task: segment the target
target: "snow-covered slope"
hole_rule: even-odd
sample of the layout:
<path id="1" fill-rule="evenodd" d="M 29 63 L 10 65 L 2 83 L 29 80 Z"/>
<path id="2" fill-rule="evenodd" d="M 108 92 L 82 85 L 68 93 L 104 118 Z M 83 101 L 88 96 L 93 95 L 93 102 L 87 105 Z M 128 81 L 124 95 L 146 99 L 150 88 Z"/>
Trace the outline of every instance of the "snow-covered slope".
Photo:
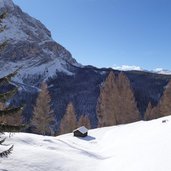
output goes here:
<path id="1" fill-rule="evenodd" d="M 171 171 L 171 116 L 147 122 L 143 121 L 125 125 L 109 127 L 91 130 L 89 132 L 89 136 L 85 138 L 75 138 L 72 134 L 68 134 L 56 137 L 51 137 L 35 135 L 31 134 L 19 133 L 16 134 L 6 141 L 6 144 L 15 144 L 13 153 L 6 159 L 1 159 L 0 164 L 0 170 L 19 171 L 95 171 L 167 171 Z M 161 122 L 166 119 L 165 123 Z"/>

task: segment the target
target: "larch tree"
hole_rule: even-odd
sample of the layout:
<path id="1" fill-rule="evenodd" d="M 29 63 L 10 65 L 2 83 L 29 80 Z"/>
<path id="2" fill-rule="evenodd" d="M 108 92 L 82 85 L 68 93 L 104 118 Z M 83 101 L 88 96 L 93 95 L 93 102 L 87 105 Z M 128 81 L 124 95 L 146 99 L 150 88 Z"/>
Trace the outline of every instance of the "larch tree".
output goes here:
<path id="1" fill-rule="evenodd" d="M 159 105 L 153 107 L 149 101 L 149 103 L 147 107 L 146 111 L 144 115 L 144 120 L 146 121 L 159 118 L 160 117 L 161 117 L 159 106 Z"/>
<path id="2" fill-rule="evenodd" d="M 151 102 L 149 102 L 145 113 L 144 116 L 144 120 L 147 121 L 151 119 L 152 117 L 152 113 L 153 115 L 152 111 L 153 113 L 153 106 L 152 108 Z"/>
<path id="3" fill-rule="evenodd" d="M 31 121 L 31 125 L 34 133 L 40 134 L 43 135 L 53 135 L 54 133 L 52 129 L 53 126 L 55 122 L 55 116 L 53 110 L 51 108 L 51 98 L 49 94 L 48 88 L 46 83 L 43 82 L 40 88 L 41 90 L 36 100 L 36 105 L 34 106 L 32 119 Z"/>
<path id="4" fill-rule="evenodd" d="M 166 87 L 159 103 L 159 109 L 160 117 L 162 116 L 166 116 L 171 115 L 171 81 L 169 81 Z"/>
<path id="5" fill-rule="evenodd" d="M 81 115 L 81 116 L 78 121 L 78 127 L 84 126 L 89 129 L 91 128 L 91 125 L 89 117 L 86 115 Z"/>
<path id="6" fill-rule="evenodd" d="M 22 126 L 20 121 L 21 121 L 20 115 L 19 119 L 15 119 L 15 122 L 11 122 L 13 119 L 17 117 L 16 113 L 21 113 L 22 109 L 22 107 L 13 107 L 6 105 L 6 102 L 12 98 L 18 90 L 17 87 L 15 87 L 5 92 L 0 93 L 0 146 L 2 146 L 6 138 L 4 136 L 2 139 L 1 135 L 2 136 L 4 132 L 16 132 L 20 130 L 21 130 Z M 4 77 L 0 78 L 0 87 L 11 84 L 11 80 L 17 73 L 17 69 L 16 71 Z M 13 148 L 13 144 L 11 147 L 7 148 L 6 149 L 6 150 L 0 148 L 0 157 L 8 157 L 8 155 L 12 152 Z M 3 25 L 2 22 L 7 16 L 7 12 L 2 12 L 0 15 L 0 33 L 4 31 L 6 28 L 7 27 Z M 3 41 L 5 42 L 0 42 L 0 53 L 6 48 L 7 42 L 8 41 Z M 10 121 L 9 119 L 10 117 Z"/>
<path id="7" fill-rule="evenodd" d="M 129 80 L 126 75 L 122 72 L 121 71 L 119 75 L 116 83 L 118 88 L 119 97 L 118 95 L 117 101 L 118 99 L 117 105 L 115 105 L 117 109 L 117 120 L 119 124 L 122 124 L 137 121 L 141 119 L 139 111 L 137 107 L 137 105 L 132 88 Z"/>
<path id="8" fill-rule="evenodd" d="M 60 134 L 70 133 L 71 132 L 75 129 L 77 128 L 77 122 L 75 110 L 73 105 L 71 101 L 67 106 L 66 109 L 66 111 L 61 121 L 60 126 Z"/>
<path id="9" fill-rule="evenodd" d="M 141 119 L 140 116 L 135 99 L 134 94 L 131 87 L 129 79 L 127 78 L 125 74 L 121 72 L 117 77 L 112 71 L 111 71 L 102 86 L 100 90 L 100 94 L 98 99 L 96 111 L 100 127 L 116 125 L 117 124 L 122 124 L 137 121 Z"/>
<path id="10" fill-rule="evenodd" d="M 151 107 L 151 110 L 149 105 L 147 108 L 144 116 L 145 121 L 146 120 L 149 120 L 156 119 L 160 117 L 171 115 L 171 81 L 169 81 L 165 89 L 161 98 L 160 99 L 158 104 L 156 105 L 158 106 Z"/>
<path id="11" fill-rule="evenodd" d="M 117 124 L 116 115 L 116 109 L 115 105 L 117 101 L 118 94 L 117 87 L 115 83 L 116 76 L 114 75 L 113 71 L 111 71 L 104 82 L 100 89 L 100 94 L 97 103 L 96 111 L 98 119 L 98 126 L 100 127 L 116 125 Z"/>

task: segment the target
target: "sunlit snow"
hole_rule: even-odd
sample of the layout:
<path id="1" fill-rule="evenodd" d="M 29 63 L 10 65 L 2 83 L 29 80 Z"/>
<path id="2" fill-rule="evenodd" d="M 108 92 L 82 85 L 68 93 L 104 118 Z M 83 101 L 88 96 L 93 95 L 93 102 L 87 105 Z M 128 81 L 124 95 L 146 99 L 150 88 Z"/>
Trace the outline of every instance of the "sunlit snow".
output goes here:
<path id="1" fill-rule="evenodd" d="M 19 171 L 105 171 L 103 170 L 110 171 L 171 171 L 171 165 L 171 116 L 167 117 L 151 121 L 142 121 L 130 124 L 110 127 L 95 129 L 89 131 L 89 136 L 85 138 L 77 138 L 72 135 L 74 134 L 68 134 L 56 137 L 41 136 L 32 134 L 21 133 L 17 133 L 5 142 L 7 144 L 14 144 L 14 152 L 6 159 L 0 159 L 0 170 Z M 166 120 L 166 123 L 161 121 Z"/>

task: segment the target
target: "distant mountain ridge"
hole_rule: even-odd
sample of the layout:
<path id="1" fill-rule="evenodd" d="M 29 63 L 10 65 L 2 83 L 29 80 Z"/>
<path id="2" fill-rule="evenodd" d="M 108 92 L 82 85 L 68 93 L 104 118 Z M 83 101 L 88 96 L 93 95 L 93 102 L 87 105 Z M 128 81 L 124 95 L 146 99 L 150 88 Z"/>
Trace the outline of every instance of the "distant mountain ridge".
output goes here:
<path id="1" fill-rule="evenodd" d="M 128 65 L 116 66 L 116 65 L 112 68 L 114 69 L 122 71 L 142 71 L 154 73 L 162 74 L 167 75 L 171 75 L 171 70 L 167 70 L 162 68 L 157 68 L 152 70 L 148 70 L 141 68 L 143 67 L 132 65 Z"/>

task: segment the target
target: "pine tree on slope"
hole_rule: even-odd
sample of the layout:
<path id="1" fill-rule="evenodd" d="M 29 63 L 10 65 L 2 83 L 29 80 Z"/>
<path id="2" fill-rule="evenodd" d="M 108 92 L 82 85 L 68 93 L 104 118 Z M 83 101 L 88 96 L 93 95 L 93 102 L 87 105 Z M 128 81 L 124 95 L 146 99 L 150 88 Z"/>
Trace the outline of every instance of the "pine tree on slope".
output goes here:
<path id="1" fill-rule="evenodd" d="M 91 125 L 89 117 L 86 115 L 81 115 L 81 116 L 78 121 L 77 126 L 78 124 L 78 127 L 84 126 L 89 129 L 91 128 Z"/>
<path id="2" fill-rule="evenodd" d="M 14 132 L 18 131 L 22 128 L 21 121 L 21 117 L 20 112 L 21 114 L 22 108 L 20 107 L 6 107 L 5 102 L 7 102 L 14 94 L 15 91 L 16 93 L 16 88 L 13 89 L 5 93 L 1 93 L 0 96 L 1 107 L 0 110 L 0 134 L 3 135 L 3 132 Z M 7 84 L 9 84 L 12 77 L 13 75 L 14 77 L 14 72 L 13 74 L 9 74 L 9 75 L 0 79 L 0 86 Z M 13 148 L 13 146 L 10 147 L 10 148 L 4 151 L 0 151 L 0 157 L 7 157 L 11 152 Z M 0 140 L 0 146 L 5 140 L 5 138 L 4 138 Z M 15 117 L 15 122 L 13 122 L 13 120 Z"/>
<path id="3" fill-rule="evenodd" d="M 119 97 L 117 98 L 118 102 L 116 106 L 117 108 L 117 120 L 119 124 L 123 124 L 131 122 L 135 122 L 136 121 L 141 120 L 140 113 L 137 107 L 137 105 L 132 88 L 129 80 L 127 76 L 122 72 L 121 71 L 119 75 L 116 83 L 118 87 Z"/>
<path id="4" fill-rule="evenodd" d="M 77 128 L 77 121 L 74 107 L 72 103 L 71 102 L 67 105 L 66 110 L 66 111 L 63 118 L 62 119 L 60 125 L 60 134 L 70 133 L 71 132 L 75 129 Z"/>
<path id="5" fill-rule="evenodd" d="M 169 81 L 167 85 L 159 102 L 157 106 L 152 107 L 151 104 L 149 104 L 146 110 L 144 117 L 145 120 L 150 120 L 165 116 L 171 115 L 171 81 Z"/>
<path id="6" fill-rule="evenodd" d="M 110 126 L 114 125 L 127 123 L 137 121 L 141 119 L 140 114 L 137 108 L 137 106 L 133 92 L 129 81 L 125 74 L 121 73 L 117 76 L 111 71 L 104 82 L 100 90 L 100 94 L 98 99 L 97 106 L 96 110 L 99 123 L 99 127 Z"/>
<path id="7" fill-rule="evenodd" d="M 98 98 L 96 110 L 99 123 L 98 124 L 99 127 L 102 127 L 115 125 L 117 124 L 115 107 L 114 104 L 117 100 L 118 94 L 117 87 L 115 83 L 116 76 L 114 74 L 112 70 L 109 74 L 101 87 L 100 92 L 99 98 Z"/>
<path id="8" fill-rule="evenodd" d="M 34 106 L 32 121 L 31 119 L 31 124 L 33 128 L 33 132 L 38 134 L 47 135 L 52 135 L 54 134 L 52 130 L 52 126 L 54 125 L 55 121 L 55 116 L 50 104 L 51 102 L 51 98 L 49 94 L 48 88 L 46 83 L 42 83 L 41 86 L 41 90 L 37 98 L 35 108 Z"/>

